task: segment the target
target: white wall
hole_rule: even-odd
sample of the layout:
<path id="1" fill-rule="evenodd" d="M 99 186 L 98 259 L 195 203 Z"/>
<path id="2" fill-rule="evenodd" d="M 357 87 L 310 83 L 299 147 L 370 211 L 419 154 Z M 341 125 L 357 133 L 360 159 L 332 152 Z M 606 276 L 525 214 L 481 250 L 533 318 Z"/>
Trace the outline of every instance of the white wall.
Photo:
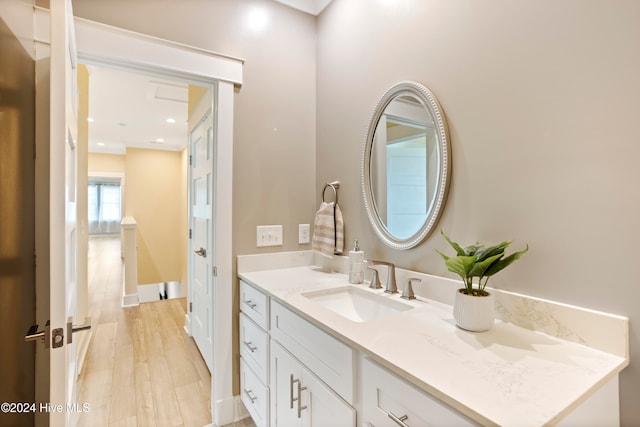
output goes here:
<path id="1" fill-rule="evenodd" d="M 513 238 L 515 250 L 530 245 L 530 251 L 520 261 L 491 281 L 497 287 L 631 317 L 631 365 L 621 374 L 622 416 L 623 425 L 640 425 L 640 408 L 637 404 L 640 381 L 640 298 L 635 294 L 640 286 L 634 254 L 640 235 L 640 169 L 636 164 L 640 158 L 640 2 L 620 0 L 507 1 L 503 0 L 400 0 L 395 2 L 368 0 L 334 0 L 318 20 L 317 183 L 336 178 L 343 182 L 340 191 L 348 242 L 357 237 L 366 257 L 389 260 L 401 267 L 452 277 L 434 250 L 449 250 L 437 231 L 441 228 L 457 240 L 470 244 L 478 240 L 491 243 Z M 374 105 L 385 90 L 400 80 L 415 80 L 429 87 L 439 99 L 449 124 L 453 156 L 453 177 L 449 199 L 436 232 L 418 248 L 396 253 L 379 244 L 367 222 L 360 194 L 359 164 L 365 129 Z"/>

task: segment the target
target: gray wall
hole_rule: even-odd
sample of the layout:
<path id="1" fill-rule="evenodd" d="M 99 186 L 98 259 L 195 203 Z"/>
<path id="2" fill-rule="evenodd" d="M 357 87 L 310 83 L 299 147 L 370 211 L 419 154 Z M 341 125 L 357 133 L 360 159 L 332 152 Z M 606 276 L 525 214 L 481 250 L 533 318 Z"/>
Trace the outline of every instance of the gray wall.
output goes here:
<path id="1" fill-rule="evenodd" d="M 274 248 L 256 248 L 256 225 L 282 224 L 284 228 L 284 245 L 275 250 L 309 249 L 311 245 L 298 245 L 298 223 L 312 223 L 315 206 L 315 120 L 316 80 L 315 49 L 316 41 L 314 17 L 268 0 L 164 0 L 148 1 L 112 0 L 108 1 L 73 0 L 74 15 L 245 59 L 243 86 L 237 89 L 234 132 L 234 189 L 233 216 L 234 253 L 272 252 Z M 249 22 L 256 11 L 264 11 L 268 20 L 263 31 L 252 31 Z"/>
<path id="2" fill-rule="evenodd" d="M 631 317 L 631 365 L 621 374 L 622 420 L 625 426 L 640 426 L 640 408 L 637 403 L 640 386 L 640 301 L 636 293 L 640 286 L 634 254 L 640 235 L 640 168 L 637 164 L 640 157 L 640 1 L 596 1 L 410 0 L 392 3 L 360 0 L 335 0 L 318 19 L 317 183 L 336 178 L 342 180 L 341 197 L 346 226 L 346 242 L 358 237 L 364 256 L 389 260 L 402 267 L 452 277 L 433 249 L 449 249 L 437 232 L 416 249 L 396 253 L 378 243 L 367 221 L 360 195 L 359 165 L 365 129 L 374 105 L 385 90 L 400 80 L 415 80 L 429 87 L 440 100 L 448 121 L 453 153 L 453 181 L 444 214 L 437 226 L 467 245 L 479 240 L 490 244 L 513 238 L 515 250 L 528 243 L 531 249 L 519 262 L 490 281 L 496 287 Z"/>
<path id="3" fill-rule="evenodd" d="M 4 330 L 0 354 L 0 402 L 35 402 L 34 376 L 36 343 L 24 342 L 24 335 L 35 320 L 35 284 L 34 265 L 35 243 L 34 195 L 35 153 L 35 67 L 33 57 L 33 43 L 28 39 L 32 31 L 31 16 L 28 4 L 18 1 L 0 2 L 0 262 L 0 324 Z M 0 414 L 0 426 L 31 425 L 34 421 L 34 414 Z"/>
<path id="4" fill-rule="evenodd" d="M 245 59 L 243 70 L 243 86 L 236 90 L 234 118 L 233 235 L 233 255 L 288 250 L 310 249 L 310 244 L 298 245 L 298 223 L 312 223 L 317 203 L 315 189 L 315 145 L 316 65 L 315 58 L 316 36 L 316 21 L 314 17 L 269 0 L 160 0 L 148 1 L 112 0 L 108 1 L 73 0 L 74 14 L 77 16 Z M 256 248 L 256 225 L 283 224 L 283 247 Z M 253 14 L 261 11 L 267 19 L 262 30 L 252 30 L 250 24 Z M 239 361 L 234 357 L 235 393 L 239 393 Z M 234 353 L 238 353 L 237 334 L 234 334 Z M 233 329 L 239 329 L 235 319 Z"/>

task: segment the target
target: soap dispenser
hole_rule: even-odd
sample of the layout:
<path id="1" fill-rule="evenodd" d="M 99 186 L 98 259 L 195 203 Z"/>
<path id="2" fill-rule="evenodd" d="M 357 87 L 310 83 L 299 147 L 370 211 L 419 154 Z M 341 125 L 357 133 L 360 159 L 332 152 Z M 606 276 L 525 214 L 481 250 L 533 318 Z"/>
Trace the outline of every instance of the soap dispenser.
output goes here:
<path id="1" fill-rule="evenodd" d="M 364 253 L 360 249 L 358 245 L 358 241 L 357 238 L 354 242 L 354 246 L 353 250 L 349 251 L 349 283 L 354 284 L 362 284 L 364 281 Z"/>

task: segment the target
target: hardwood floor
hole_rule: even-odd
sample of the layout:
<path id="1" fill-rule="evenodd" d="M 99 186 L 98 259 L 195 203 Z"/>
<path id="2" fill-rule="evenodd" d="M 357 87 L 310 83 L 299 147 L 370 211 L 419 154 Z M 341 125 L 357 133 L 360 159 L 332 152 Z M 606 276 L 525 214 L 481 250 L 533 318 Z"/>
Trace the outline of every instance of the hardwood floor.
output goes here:
<path id="1" fill-rule="evenodd" d="M 127 308 L 121 308 L 122 272 L 119 238 L 91 237 L 89 244 L 89 314 L 92 319 L 92 338 L 78 383 L 78 402 L 89 404 L 91 411 L 80 415 L 78 425 L 95 427 L 104 426 L 187 426 L 201 427 L 211 423 L 210 405 L 210 392 L 211 376 L 193 341 L 183 330 L 186 303 L 184 299 L 164 300 Z"/>

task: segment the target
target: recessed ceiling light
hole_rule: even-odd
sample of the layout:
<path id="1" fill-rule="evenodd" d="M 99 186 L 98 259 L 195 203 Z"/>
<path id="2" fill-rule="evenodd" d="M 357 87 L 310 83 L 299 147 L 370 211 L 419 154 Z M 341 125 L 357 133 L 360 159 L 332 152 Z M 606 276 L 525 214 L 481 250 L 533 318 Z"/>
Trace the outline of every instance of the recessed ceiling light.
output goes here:
<path id="1" fill-rule="evenodd" d="M 88 117 L 87 120 L 89 122 L 94 122 L 94 119 L 90 117 Z"/>
<path id="2" fill-rule="evenodd" d="M 99 146 L 103 146 L 106 145 L 102 142 L 98 142 L 97 145 Z"/>
<path id="3" fill-rule="evenodd" d="M 167 118 L 166 121 L 166 123 L 170 123 L 171 124 L 176 123 L 176 120 L 173 118 Z"/>
<path id="4" fill-rule="evenodd" d="M 162 138 L 157 138 L 155 142 L 158 143 L 162 143 L 166 141 Z"/>

